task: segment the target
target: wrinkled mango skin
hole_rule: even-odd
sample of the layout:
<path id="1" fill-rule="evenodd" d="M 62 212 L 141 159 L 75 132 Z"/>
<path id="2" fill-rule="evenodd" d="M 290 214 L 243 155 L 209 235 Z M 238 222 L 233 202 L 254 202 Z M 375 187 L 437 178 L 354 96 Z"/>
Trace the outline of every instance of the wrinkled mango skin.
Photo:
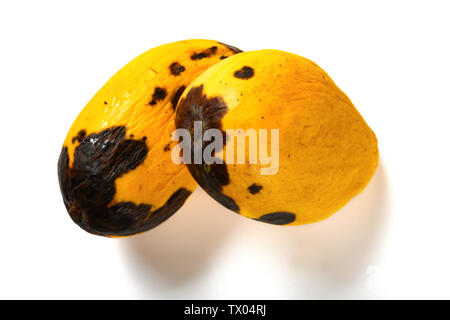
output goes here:
<path id="1" fill-rule="evenodd" d="M 243 53 L 229 58 L 207 70 L 190 84 L 181 97 L 176 114 L 176 127 L 192 130 L 193 121 L 203 121 L 203 129 L 214 128 L 221 130 L 225 141 L 230 138 L 226 136 L 226 129 L 270 129 L 279 129 L 279 171 L 273 175 L 261 175 L 260 169 L 269 165 L 253 164 L 234 164 L 226 164 L 226 147 L 214 156 L 224 160 L 224 164 L 189 164 L 188 169 L 201 187 L 224 206 L 249 218 L 278 225 L 297 225 L 315 222 L 325 219 L 342 207 L 353 197 L 363 190 L 375 172 L 379 158 L 376 137 L 349 99 L 317 64 L 300 56 L 276 50 L 263 50 Z M 237 147 L 235 143 L 234 154 L 236 158 Z M 267 150 L 271 151 L 270 138 Z"/>
<path id="2" fill-rule="evenodd" d="M 240 51 L 239 49 L 211 40 L 188 40 L 168 44 L 152 49 L 137 57 L 115 74 L 98 92 L 85 107 L 74 122 L 67 135 L 58 163 L 58 172 L 60 187 L 65 205 L 73 221 L 90 233 L 106 236 L 127 236 L 146 231 L 162 223 L 181 207 L 196 186 L 185 166 L 174 164 L 171 160 L 171 149 L 176 142 L 171 142 L 171 134 L 174 129 L 175 108 L 182 93 L 188 84 L 210 66 Z"/>

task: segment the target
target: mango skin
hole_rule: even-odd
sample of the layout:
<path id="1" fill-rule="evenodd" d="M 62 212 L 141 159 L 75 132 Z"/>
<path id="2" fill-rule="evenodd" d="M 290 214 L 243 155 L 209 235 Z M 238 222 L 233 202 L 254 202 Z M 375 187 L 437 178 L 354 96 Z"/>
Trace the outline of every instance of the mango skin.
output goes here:
<path id="1" fill-rule="evenodd" d="M 127 236 L 146 231 L 162 223 L 178 210 L 196 187 L 196 183 L 184 165 L 175 165 L 171 160 L 171 149 L 175 143 L 169 139 L 174 128 L 174 113 L 179 97 L 188 84 L 207 68 L 241 50 L 212 40 L 186 40 L 163 45 L 145 52 L 126 65 L 109 80 L 82 110 L 67 134 L 58 163 L 58 176 L 64 203 L 73 221 L 86 231 L 98 235 L 114 237 Z"/>
<path id="2" fill-rule="evenodd" d="M 276 50 L 262 50 L 241 53 L 211 67 L 191 83 L 182 95 L 177 110 L 176 127 L 192 130 L 194 121 L 203 121 L 203 129 L 214 128 L 221 130 L 225 141 L 231 137 L 226 137 L 225 129 L 270 129 L 279 129 L 279 171 L 273 175 L 261 175 L 260 169 L 267 166 L 260 164 L 236 164 L 237 149 L 235 144 L 235 164 L 226 164 L 226 147 L 214 156 L 223 159 L 224 164 L 189 164 L 188 169 L 201 187 L 224 206 L 244 216 L 260 221 L 280 225 L 298 225 L 316 222 L 329 217 L 365 188 L 376 170 L 379 156 L 376 137 L 349 99 L 317 64 L 298 55 Z M 267 150 L 271 151 L 270 138 Z M 248 146 L 245 154 L 248 160 Z"/>

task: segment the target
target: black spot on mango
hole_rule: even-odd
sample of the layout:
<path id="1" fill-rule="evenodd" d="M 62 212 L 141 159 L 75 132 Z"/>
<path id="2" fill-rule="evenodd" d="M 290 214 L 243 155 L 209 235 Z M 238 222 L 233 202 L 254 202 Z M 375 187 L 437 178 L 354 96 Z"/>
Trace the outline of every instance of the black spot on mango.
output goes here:
<path id="1" fill-rule="evenodd" d="M 241 69 L 234 72 L 234 76 L 237 78 L 244 79 L 246 80 L 254 76 L 254 69 L 248 66 L 245 66 Z"/>
<path id="2" fill-rule="evenodd" d="M 170 70 L 172 75 L 177 76 L 179 75 L 186 70 L 184 66 L 177 62 L 173 62 L 169 67 Z"/>
<path id="3" fill-rule="evenodd" d="M 156 87 L 152 96 L 152 100 L 148 103 L 153 106 L 159 101 L 164 100 L 167 95 L 167 90 L 163 88 L 159 87 Z"/>
<path id="4" fill-rule="evenodd" d="M 196 52 L 191 55 L 191 59 L 194 60 L 198 60 L 206 58 L 211 56 L 215 54 L 217 50 L 217 46 L 213 46 L 201 52 Z"/>
<path id="5" fill-rule="evenodd" d="M 255 183 L 254 183 L 248 187 L 248 191 L 252 194 L 256 194 L 263 188 L 262 186 Z"/>
<path id="6" fill-rule="evenodd" d="M 266 214 L 262 216 L 259 218 L 253 219 L 255 220 L 272 224 L 281 225 L 285 225 L 291 223 L 296 220 L 296 216 L 294 213 L 286 212 L 275 212 L 267 214 Z"/>

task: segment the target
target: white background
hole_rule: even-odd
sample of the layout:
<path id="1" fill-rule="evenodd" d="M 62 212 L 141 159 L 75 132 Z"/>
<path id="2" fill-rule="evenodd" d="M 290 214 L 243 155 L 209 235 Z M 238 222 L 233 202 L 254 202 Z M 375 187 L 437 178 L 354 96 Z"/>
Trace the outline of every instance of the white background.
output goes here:
<path id="1" fill-rule="evenodd" d="M 450 8 L 445 1 L 308 1 L 153 1 L 78 1 L 70 3 L 59 1 L 2 1 L 0 5 L 0 95 L 1 117 L 0 174 L 0 298 L 275 298 L 450 298 L 450 226 L 449 193 L 450 39 Z M 116 71 L 137 55 L 157 45 L 188 38 L 210 38 L 234 45 L 246 51 L 267 48 L 279 49 L 299 54 L 317 62 L 349 96 L 378 137 L 382 162 L 369 186 L 343 209 L 324 222 L 298 227 L 279 227 L 253 221 L 229 212 L 198 190 L 172 219 L 146 234 L 124 239 L 108 239 L 88 234 L 72 223 L 63 205 L 57 182 L 56 164 L 66 132 L 80 110 Z"/>

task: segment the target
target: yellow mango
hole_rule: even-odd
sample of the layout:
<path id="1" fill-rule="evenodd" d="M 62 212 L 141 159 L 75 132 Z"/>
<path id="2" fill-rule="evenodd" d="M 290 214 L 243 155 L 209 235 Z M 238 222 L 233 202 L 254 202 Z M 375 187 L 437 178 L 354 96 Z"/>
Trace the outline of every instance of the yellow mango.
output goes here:
<path id="1" fill-rule="evenodd" d="M 171 134 L 174 129 L 174 112 L 179 98 L 188 84 L 210 66 L 240 51 L 239 49 L 211 40 L 188 40 L 166 44 L 150 50 L 135 58 L 112 77 L 89 102 L 81 112 L 67 134 L 58 163 L 58 172 L 60 187 L 65 205 L 73 221 L 90 233 L 106 236 L 128 236 L 148 230 L 158 225 L 167 219 L 180 208 L 196 186 L 184 165 L 176 165 L 171 160 L 170 150 L 175 142 L 171 142 Z"/>
<path id="2" fill-rule="evenodd" d="M 249 218 L 279 225 L 297 225 L 315 222 L 325 219 L 345 205 L 349 200 L 363 190 L 375 172 L 379 157 L 376 137 L 347 96 L 339 89 L 326 72 L 313 62 L 297 55 L 277 50 L 261 50 L 238 54 L 223 61 L 206 70 L 187 87 L 179 102 L 176 117 L 176 127 L 194 131 L 194 121 L 202 121 L 203 130 L 214 128 L 220 130 L 226 145 L 214 155 L 225 163 L 188 163 L 188 169 L 202 188 L 224 206 Z M 244 135 L 253 128 L 258 134 L 258 140 L 262 141 L 259 129 L 267 129 L 268 140 L 266 145 L 269 155 L 273 146 L 279 156 L 278 165 L 274 170 L 261 174 L 271 165 L 261 162 L 261 145 L 257 145 L 257 163 L 250 164 L 249 139 L 245 146 L 245 164 L 237 164 L 238 143 L 227 149 L 232 137 L 226 131 L 231 129 L 242 129 L 239 134 Z M 278 142 L 271 138 L 271 129 L 278 129 Z M 209 143 L 203 142 L 202 147 L 203 152 Z M 233 151 L 233 157 L 226 157 Z"/>

